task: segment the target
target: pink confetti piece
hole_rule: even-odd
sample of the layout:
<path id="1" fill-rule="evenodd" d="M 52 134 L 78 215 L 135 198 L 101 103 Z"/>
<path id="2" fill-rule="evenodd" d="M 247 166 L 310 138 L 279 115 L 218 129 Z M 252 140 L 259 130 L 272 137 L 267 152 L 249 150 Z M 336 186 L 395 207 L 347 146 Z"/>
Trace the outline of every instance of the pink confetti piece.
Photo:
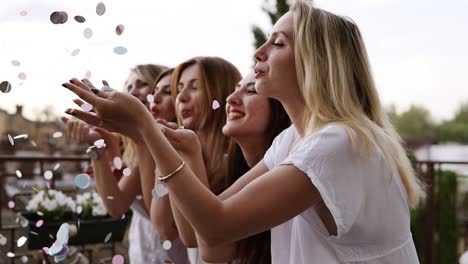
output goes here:
<path id="1" fill-rule="evenodd" d="M 62 132 L 56 132 L 53 134 L 53 138 L 57 138 L 62 137 L 63 133 L 62 135 Z"/>
<path id="2" fill-rule="evenodd" d="M 115 255 L 112 259 L 112 264 L 124 264 L 125 260 L 123 256 L 121 255 Z"/>
<path id="3" fill-rule="evenodd" d="M 39 228 L 44 224 L 44 221 L 42 220 L 40 220 L 36 222 L 36 227 Z"/>
<path id="4" fill-rule="evenodd" d="M 26 80 L 27 78 L 27 77 L 26 73 L 22 72 L 21 73 L 20 72 L 18 76 L 20 80 Z"/>
<path id="5" fill-rule="evenodd" d="M 87 103 L 83 103 L 81 106 L 82 110 L 85 112 L 90 112 L 93 108 L 93 106 L 91 104 Z"/>
<path id="6" fill-rule="evenodd" d="M 11 209 L 13 209 L 15 206 L 16 205 L 14 201 L 9 201 L 8 203 L 8 207 Z"/>
<path id="7" fill-rule="evenodd" d="M 219 108 L 220 106 L 219 102 L 216 100 L 214 100 L 212 104 L 213 111 L 214 110 L 215 110 Z"/>

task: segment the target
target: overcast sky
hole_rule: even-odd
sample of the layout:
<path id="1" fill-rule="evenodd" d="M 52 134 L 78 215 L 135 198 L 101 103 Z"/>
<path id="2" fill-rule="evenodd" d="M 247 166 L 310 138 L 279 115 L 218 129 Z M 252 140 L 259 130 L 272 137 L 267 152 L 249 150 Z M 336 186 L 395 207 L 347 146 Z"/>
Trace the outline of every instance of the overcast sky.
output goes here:
<path id="1" fill-rule="evenodd" d="M 59 85 L 73 77 L 83 78 L 87 71 L 91 71 L 91 80 L 96 83 L 106 78 L 114 88 L 120 89 L 128 75 L 129 68 L 140 63 L 156 63 L 174 66 L 186 59 L 200 55 L 221 56 L 235 64 L 245 75 L 252 65 L 253 39 L 250 29 L 253 23 L 269 30 L 269 20 L 261 10 L 262 0 L 114 0 L 103 1 L 108 9 L 102 17 L 95 14 L 97 0 L 0 0 L 0 81 L 10 81 L 14 87 L 9 94 L 0 93 L 0 107 L 13 113 L 16 104 L 24 104 L 26 117 L 34 118 L 34 112 L 48 105 L 53 105 L 57 113 L 61 113 L 68 107 L 73 105 L 71 100 L 74 96 Z M 384 104 L 395 104 L 400 112 L 405 110 L 412 104 L 423 105 L 430 110 L 435 120 L 450 119 L 461 102 L 468 100 L 468 0 L 427 1 L 416 0 L 317 0 L 319 6 L 333 12 L 351 17 L 361 29 L 367 46 L 375 78 Z M 69 16 L 68 22 L 61 25 L 51 24 L 49 17 L 53 11 L 66 11 Z M 112 50 L 117 46 L 125 46 L 129 51 L 123 55 L 116 55 Z M 115 27 L 122 23 L 126 29 L 120 37 L 115 34 Z M 86 27 L 93 29 L 92 39 L 85 39 L 83 32 Z M 76 14 L 86 18 L 86 22 L 80 25 L 73 18 Z M 18 75 L 23 71 L 27 77 L 22 86 Z M 18 60 L 22 65 L 13 67 L 11 60 Z M 77 48 L 81 52 L 75 56 L 70 55 Z M 26 10 L 27 16 L 19 15 Z"/>

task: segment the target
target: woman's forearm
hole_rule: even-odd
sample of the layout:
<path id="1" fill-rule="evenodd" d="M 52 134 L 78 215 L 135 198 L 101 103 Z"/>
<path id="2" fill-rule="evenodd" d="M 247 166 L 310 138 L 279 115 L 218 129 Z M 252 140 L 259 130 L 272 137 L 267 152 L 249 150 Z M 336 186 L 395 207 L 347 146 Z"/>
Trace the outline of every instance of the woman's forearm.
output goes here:
<path id="1" fill-rule="evenodd" d="M 150 212 L 152 200 L 152 196 L 151 193 L 154 186 L 155 172 L 156 167 L 154 160 L 146 146 L 143 144 L 137 144 L 136 148 L 138 164 L 140 177 L 140 181 L 142 194 L 145 206 L 148 213 Z"/>

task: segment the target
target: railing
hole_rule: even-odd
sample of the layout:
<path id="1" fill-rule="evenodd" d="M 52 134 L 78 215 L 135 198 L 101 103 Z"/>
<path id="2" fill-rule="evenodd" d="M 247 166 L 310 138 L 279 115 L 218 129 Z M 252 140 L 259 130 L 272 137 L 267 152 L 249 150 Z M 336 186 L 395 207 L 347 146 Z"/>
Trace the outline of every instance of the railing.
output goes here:
<path id="1" fill-rule="evenodd" d="M 53 167 L 53 164 L 60 163 L 62 168 L 64 163 L 70 165 L 78 165 L 81 163 L 82 167 L 89 165 L 90 161 L 88 156 L 76 156 L 66 155 L 58 157 L 52 156 L 24 156 L 0 155 L 0 231 L 7 235 L 10 246 L 10 252 L 15 252 L 15 244 L 13 241 L 19 228 L 18 224 L 5 225 L 3 217 L 4 213 L 4 210 L 9 210 L 9 212 L 17 212 L 16 207 L 12 209 L 6 208 L 7 200 L 11 200 L 19 204 L 22 197 L 32 196 L 32 190 L 22 190 L 15 194 L 11 197 L 7 197 L 5 190 L 7 179 L 14 179 L 19 180 L 16 174 L 16 170 L 11 168 L 13 163 L 17 163 L 21 165 L 30 164 L 29 171 L 25 172 L 22 172 L 21 180 L 32 179 L 35 177 L 44 175 L 47 165 L 51 165 L 48 167 Z M 63 174 L 60 174 L 60 177 L 54 177 L 46 183 L 52 188 L 55 187 L 57 181 L 63 180 Z M 84 246 L 80 246 L 80 251 L 88 256 L 92 264 L 92 251 Z M 11 263 L 15 263 L 15 260 L 23 256 L 31 256 L 31 252 L 20 254 L 18 254 L 14 257 L 9 259 Z M 115 251 L 115 243 L 111 242 L 109 247 L 104 248 L 111 250 L 111 254 L 114 255 Z M 43 253 L 43 262 L 50 263 L 48 257 Z M 76 173 L 80 173 L 79 169 L 78 167 Z M 18 164 L 15 168 L 20 167 Z M 0 262 L 3 263 L 1 257 Z"/>
<path id="2" fill-rule="evenodd" d="M 434 248 L 434 234 L 438 231 L 439 225 L 433 220 L 440 219 L 440 210 L 436 210 L 435 206 L 435 183 L 438 178 L 436 177 L 442 177 L 441 170 L 449 170 L 452 168 L 445 168 L 448 166 L 468 166 L 468 162 L 456 161 L 428 161 L 416 161 L 415 163 L 416 169 L 426 186 L 425 215 L 425 237 L 425 243 L 426 264 L 434 264 L 434 256 L 437 251 L 440 251 L 440 248 Z M 467 231 L 468 231 L 466 223 L 461 222 L 458 229 L 463 230 L 464 242 L 464 249 L 467 250 L 468 235 Z M 458 185 L 452 192 L 450 199 L 454 204 L 455 209 L 457 202 Z M 458 174 L 458 178 L 465 177 Z"/>

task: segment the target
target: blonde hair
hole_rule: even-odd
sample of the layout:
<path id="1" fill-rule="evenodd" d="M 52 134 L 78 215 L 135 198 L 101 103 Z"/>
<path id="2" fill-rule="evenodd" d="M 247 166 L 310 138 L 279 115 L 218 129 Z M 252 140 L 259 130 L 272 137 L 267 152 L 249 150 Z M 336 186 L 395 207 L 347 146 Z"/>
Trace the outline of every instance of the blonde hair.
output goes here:
<path id="1" fill-rule="evenodd" d="M 130 80 L 130 76 L 135 75 L 140 79 L 149 84 L 149 85 L 153 90 L 156 81 L 160 74 L 166 70 L 167 70 L 167 67 L 159 65 L 151 64 L 146 64 L 142 65 L 138 65 L 130 70 L 129 78 Z M 123 148 L 124 149 L 122 158 L 124 162 L 127 166 L 132 168 L 136 167 L 137 163 L 136 156 L 136 145 L 133 140 L 125 136 L 122 136 Z M 128 81 L 125 81 L 124 92 L 130 92 L 127 88 Z"/>
<path id="2" fill-rule="evenodd" d="M 303 121 L 304 135 L 310 135 L 329 123 L 340 124 L 346 128 L 355 149 L 357 148 L 357 137 L 362 140 L 369 155 L 373 148 L 390 164 L 395 164 L 407 193 L 409 205 L 414 207 L 424 195 L 424 190 L 414 171 L 402 145 L 400 137 L 390 122 L 381 105 L 377 90 L 372 75 L 365 46 L 359 29 L 351 19 L 342 17 L 314 7 L 310 1 L 297 1 L 292 8 L 294 19 L 295 54 L 297 77 L 301 92 L 305 100 L 306 107 Z"/>
<path id="3" fill-rule="evenodd" d="M 177 66 L 174 71 L 172 77 L 172 91 L 173 101 L 175 102 L 178 92 L 178 83 L 184 70 L 190 66 L 195 65 L 199 65 L 200 69 L 200 85 L 204 95 L 202 100 L 201 121 L 197 129 L 206 129 L 208 135 L 206 145 L 211 147 L 204 153 L 205 163 L 207 170 L 211 189 L 214 191 L 219 190 L 223 184 L 224 180 L 216 177 L 220 175 L 225 175 L 222 171 L 224 163 L 224 156 L 227 150 L 229 140 L 222 132 L 222 128 L 226 121 L 226 114 L 223 109 L 213 110 L 212 105 L 213 100 L 217 100 L 221 104 L 225 102 L 227 98 L 234 90 L 236 85 L 241 79 L 241 75 L 237 68 L 231 63 L 219 57 L 195 57 Z M 178 112 L 178 122 L 181 126 L 182 122 L 181 117 Z"/>

